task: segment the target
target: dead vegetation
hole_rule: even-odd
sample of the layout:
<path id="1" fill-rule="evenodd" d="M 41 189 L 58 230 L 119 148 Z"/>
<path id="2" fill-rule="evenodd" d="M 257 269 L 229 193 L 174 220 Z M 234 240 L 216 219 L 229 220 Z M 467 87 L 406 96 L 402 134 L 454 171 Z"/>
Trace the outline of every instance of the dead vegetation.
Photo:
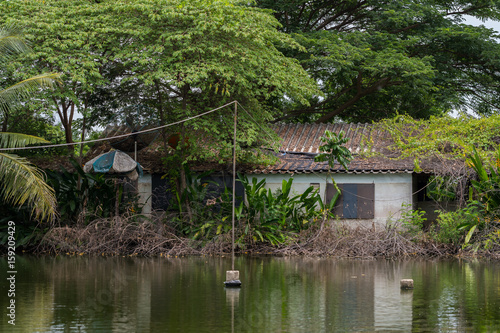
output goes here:
<path id="1" fill-rule="evenodd" d="M 275 251 L 284 255 L 326 256 L 352 258 L 392 258 L 415 257 L 436 257 L 445 256 L 453 254 L 453 249 L 449 248 L 440 247 L 433 243 L 428 243 L 416 242 L 399 228 L 393 226 L 382 229 L 376 229 L 365 227 L 358 227 L 354 228 L 339 224 L 320 229 L 315 234 L 312 230 L 313 235 L 299 237 L 306 240 L 283 248 Z"/>
<path id="2" fill-rule="evenodd" d="M 47 232 L 37 249 L 40 253 L 63 254 L 126 255 L 158 256 L 156 255 L 173 256 L 210 254 L 215 255 L 226 255 L 231 253 L 231 233 L 222 234 L 209 240 L 194 240 L 177 235 L 167 224 L 160 221 L 149 220 L 137 221 L 131 218 L 126 219 L 122 218 L 120 223 L 107 219 L 96 220 L 84 226 L 64 227 L 54 227 Z M 321 256 L 351 258 L 393 258 L 416 257 L 438 257 L 456 255 L 458 250 L 450 247 L 437 246 L 433 243 L 416 242 L 398 228 L 393 226 L 378 230 L 363 227 L 351 228 L 335 223 L 330 226 L 311 228 L 298 235 L 290 236 L 288 243 L 277 246 L 262 244 L 235 248 L 238 254 L 268 254 L 284 256 Z"/>
<path id="3" fill-rule="evenodd" d="M 118 224 L 112 219 L 98 219 L 84 226 L 65 227 L 54 227 L 47 232 L 38 247 L 38 252 L 57 254 L 65 253 L 78 254 L 128 255 L 135 254 L 148 256 L 162 253 L 166 255 L 186 255 L 197 254 L 196 245 L 189 239 L 179 237 L 165 227 L 163 223 L 155 223 L 150 220 L 138 221 L 129 221 L 133 218 L 122 218 Z"/>

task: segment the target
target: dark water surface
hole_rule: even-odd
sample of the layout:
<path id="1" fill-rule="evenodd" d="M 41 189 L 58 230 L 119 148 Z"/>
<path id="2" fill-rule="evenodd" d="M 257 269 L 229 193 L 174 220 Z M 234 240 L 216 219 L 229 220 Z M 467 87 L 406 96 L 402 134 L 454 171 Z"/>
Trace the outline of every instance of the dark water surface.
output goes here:
<path id="1" fill-rule="evenodd" d="M 9 289 L 6 258 L 0 258 L 0 268 L 3 277 L 0 283 L 1 332 L 367 332 L 380 331 L 391 332 L 500 332 L 500 263 L 475 261 L 377 261 L 262 257 L 256 258 L 236 258 L 235 268 L 239 270 L 243 285 L 241 289 L 224 289 L 223 282 L 231 263 L 230 258 L 196 257 L 185 258 L 75 257 L 32 257 L 18 256 L 16 260 L 15 326 L 8 324 Z M 404 278 L 412 278 L 416 282 L 414 291 L 400 291 L 400 280 Z"/>

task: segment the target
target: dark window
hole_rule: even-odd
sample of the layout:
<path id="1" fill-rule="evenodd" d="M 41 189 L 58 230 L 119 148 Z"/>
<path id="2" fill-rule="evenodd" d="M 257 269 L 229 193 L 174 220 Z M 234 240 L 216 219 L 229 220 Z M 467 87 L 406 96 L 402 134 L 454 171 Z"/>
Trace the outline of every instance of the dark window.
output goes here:
<path id="1" fill-rule="evenodd" d="M 161 210 L 165 211 L 172 209 L 172 205 L 176 203 L 175 189 L 171 187 L 171 182 L 164 178 L 159 174 L 152 174 L 152 210 Z M 232 195 L 232 175 L 225 175 L 212 175 L 202 179 L 202 183 L 207 182 L 209 189 L 206 199 L 210 199 L 220 197 L 226 186 Z M 236 206 L 239 205 L 244 195 L 244 188 L 240 181 L 236 179 Z"/>
<path id="2" fill-rule="evenodd" d="M 169 182 L 159 174 L 152 174 L 152 210 L 160 210 L 167 211 L 171 203 L 175 200 L 174 193 L 171 188 Z"/>
<path id="3" fill-rule="evenodd" d="M 367 219 L 374 218 L 374 184 L 337 184 L 341 192 L 341 194 L 334 208 L 334 213 L 341 218 L 350 219 Z M 333 184 L 327 184 L 326 193 L 326 200 L 328 204 L 337 192 Z"/>

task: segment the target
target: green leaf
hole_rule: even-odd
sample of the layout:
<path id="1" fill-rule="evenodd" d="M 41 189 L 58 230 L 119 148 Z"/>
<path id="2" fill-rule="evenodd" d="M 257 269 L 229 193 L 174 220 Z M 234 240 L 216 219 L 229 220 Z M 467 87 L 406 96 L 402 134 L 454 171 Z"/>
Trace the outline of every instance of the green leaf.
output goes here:
<path id="1" fill-rule="evenodd" d="M 475 225 L 471 227 L 466 236 L 465 241 L 465 242 L 463 243 L 468 244 L 477 226 L 478 225 Z"/>

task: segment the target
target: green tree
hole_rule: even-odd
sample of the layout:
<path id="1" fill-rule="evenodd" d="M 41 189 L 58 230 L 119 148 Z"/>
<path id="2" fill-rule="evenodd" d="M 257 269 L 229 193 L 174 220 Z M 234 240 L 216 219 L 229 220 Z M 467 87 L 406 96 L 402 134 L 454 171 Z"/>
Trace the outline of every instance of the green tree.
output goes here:
<path id="1" fill-rule="evenodd" d="M 349 149 L 343 146 L 345 144 L 350 140 L 345 138 L 345 134 L 342 130 L 338 134 L 327 130 L 325 132 L 325 136 L 320 138 L 323 143 L 325 143 L 318 148 L 322 152 L 316 156 L 314 160 L 317 162 L 322 162 L 327 161 L 330 167 L 334 167 L 336 161 L 343 166 L 346 171 L 348 169 L 348 165 L 353 158 L 352 154 Z"/>
<path id="2" fill-rule="evenodd" d="M 103 1 L 77 0 L 37 0 L 28 2 L 9 2 L 0 4 L 0 11 L 6 20 L 27 26 L 34 51 L 31 58 L 37 66 L 47 67 L 65 73 L 66 83 L 57 93 L 51 95 L 58 106 L 58 113 L 70 142 L 73 112 L 77 108 L 83 111 L 91 123 L 100 120 L 106 121 L 126 105 L 142 104 L 155 112 L 150 116 L 163 125 L 194 116 L 237 99 L 249 113 L 240 109 L 238 120 L 238 159 L 255 159 L 252 149 L 269 139 L 266 124 L 280 111 L 270 109 L 268 100 L 290 100 L 307 104 L 313 95 L 320 94 L 315 82 L 304 70 L 296 59 L 286 57 L 281 50 L 305 50 L 288 35 L 278 31 L 279 23 L 268 11 L 250 6 L 238 0 L 219 1 L 207 0 L 184 1 L 180 0 Z M 180 175 L 181 182 L 185 179 L 180 163 L 185 164 L 192 160 L 205 159 L 222 162 L 232 154 L 232 110 L 226 109 L 169 129 L 170 133 L 162 132 L 165 151 L 170 150 L 165 143 L 171 133 L 179 133 L 182 138 L 175 151 L 176 161 L 168 161 Z"/>
<path id="3" fill-rule="evenodd" d="M 73 124 L 77 111 L 86 111 L 88 102 L 94 89 L 108 82 L 102 75 L 103 67 L 113 62 L 116 51 L 125 40 L 119 32 L 120 26 L 116 24 L 106 4 L 87 0 L 76 0 L 48 1 L 36 0 L 27 2 L 20 1 L 10 2 L 4 2 L 0 4 L 1 10 L 0 19 L 6 23 L 24 27 L 26 38 L 30 41 L 33 52 L 24 55 L 19 61 L 28 61 L 34 64 L 30 71 L 23 73 L 28 76 L 47 69 L 63 74 L 64 84 L 58 86 L 52 91 L 44 96 L 45 104 L 51 107 L 53 112 L 58 118 L 64 130 L 66 142 L 73 143 Z M 73 147 L 69 146 L 69 151 L 73 152 Z"/>
<path id="4" fill-rule="evenodd" d="M 340 164 L 345 170 L 348 170 L 348 166 L 353 158 L 352 154 L 349 149 L 344 146 L 349 140 L 343 131 L 336 133 L 326 130 L 324 136 L 320 138 L 323 145 L 319 146 L 319 151 L 321 151 L 314 159 L 315 162 L 323 162 L 327 161 L 330 168 L 333 168 L 336 162 Z M 342 192 L 331 175 L 331 181 L 337 192 L 328 205 L 328 209 L 331 210 L 340 196 Z"/>
<path id="5" fill-rule="evenodd" d="M 277 115 L 278 119 L 294 119 L 300 121 L 331 121 L 339 117 L 349 121 L 365 122 L 391 117 L 398 113 L 420 118 L 427 118 L 432 115 L 441 115 L 452 109 L 467 109 L 483 114 L 497 113 L 500 106 L 499 96 L 500 82 L 500 48 L 497 34 L 493 30 L 464 24 L 465 15 L 470 15 L 482 20 L 500 20 L 500 1 L 473 1 L 397 0 L 393 1 L 361 0 L 310 1 L 302 0 L 256 0 L 260 7 L 273 9 L 284 30 L 306 47 L 307 52 L 298 51 L 288 54 L 297 58 L 312 77 L 320 83 L 325 96 L 321 99 L 312 99 L 309 107 L 303 107 L 290 103 L 285 104 L 288 110 L 285 116 Z"/>
<path id="6" fill-rule="evenodd" d="M 285 101 L 289 99 L 307 104 L 311 96 L 319 93 L 315 83 L 295 59 L 286 57 L 280 50 L 303 49 L 291 37 L 278 31 L 279 23 L 269 12 L 235 0 L 222 1 L 202 0 L 190 1 L 172 0 L 111 1 L 71 0 L 37 0 L 28 2 L 1 2 L 0 7 L 3 20 L 26 26 L 34 51 L 29 57 L 36 65 L 33 69 L 48 68 L 65 74 L 65 85 L 49 96 L 58 104 L 57 112 L 65 129 L 67 141 L 71 141 L 72 123 L 76 109 L 88 112 L 91 122 L 109 119 L 110 111 L 118 111 L 126 105 L 143 104 L 156 110 L 156 116 L 162 124 L 195 115 L 233 100 L 238 100 L 251 112 L 251 116 L 240 115 L 241 133 L 238 141 L 247 147 L 263 136 L 261 126 L 274 116 L 267 101 L 273 99 Z M 178 132 L 189 131 L 191 136 L 199 132 L 210 133 L 222 146 L 220 152 L 204 149 L 191 149 L 206 155 L 219 156 L 231 150 L 227 140 L 230 126 L 219 113 L 192 121 L 190 129 L 176 128 Z"/>
<path id="7" fill-rule="evenodd" d="M 33 208 L 33 214 L 38 218 L 52 220 L 55 216 L 56 201 L 53 189 L 45 183 L 43 173 L 31 164 L 24 158 L 10 153 L 0 152 L 0 193 L 5 200 L 16 206 L 27 204 Z M 42 87 L 51 86 L 53 81 L 58 78 L 58 74 L 43 74 L 24 80 L 0 91 L 0 111 L 7 112 L 13 107 Z M 0 31 L 0 66 L 14 57 L 20 52 L 26 52 L 28 49 L 22 38 L 21 32 L 15 28 L 2 27 Z M 37 137 L 21 134 L 0 132 L 0 148 L 18 148 L 33 144 L 48 142 L 43 139 Z"/>
<path id="8" fill-rule="evenodd" d="M 285 57 L 278 47 L 285 49 L 301 49 L 299 45 L 285 34 L 278 32 L 278 22 L 266 11 L 248 6 L 238 1 L 218 1 L 202 0 L 188 1 L 143 0 L 134 3 L 114 2 L 113 7 L 115 15 L 131 35 L 134 42 L 124 45 L 117 57 L 132 74 L 123 81 L 139 80 L 142 84 L 142 101 L 156 110 L 161 125 L 191 117 L 236 99 L 252 114 L 240 110 L 238 120 L 238 143 L 237 152 L 240 158 L 253 156 L 245 153 L 241 147 L 252 147 L 260 140 L 268 138 L 263 131 L 273 115 L 265 102 L 271 99 L 291 98 L 306 104 L 309 96 L 319 93 L 314 82 L 301 67 L 297 60 Z M 173 129 L 183 137 L 189 136 L 189 145 L 179 144 L 177 150 L 181 162 L 199 159 L 215 159 L 221 162 L 232 154 L 232 111 L 227 109 L 197 119 Z M 184 177 L 180 167 L 181 181 Z"/>

